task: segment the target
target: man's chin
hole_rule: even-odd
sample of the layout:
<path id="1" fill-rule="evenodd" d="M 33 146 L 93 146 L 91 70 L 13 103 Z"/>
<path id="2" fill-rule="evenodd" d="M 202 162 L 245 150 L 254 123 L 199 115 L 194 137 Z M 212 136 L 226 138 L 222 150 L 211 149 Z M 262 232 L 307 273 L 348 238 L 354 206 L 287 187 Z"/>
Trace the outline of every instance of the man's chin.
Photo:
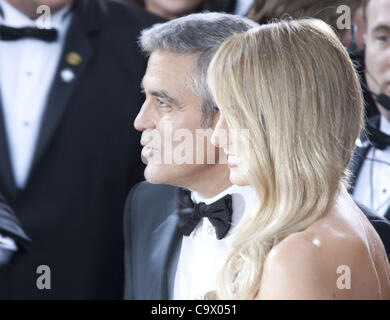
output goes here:
<path id="1" fill-rule="evenodd" d="M 152 184 L 166 184 L 168 183 L 163 173 L 163 169 L 156 165 L 151 164 L 149 163 L 146 167 L 144 171 L 144 176 L 146 180 L 147 181 Z"/>

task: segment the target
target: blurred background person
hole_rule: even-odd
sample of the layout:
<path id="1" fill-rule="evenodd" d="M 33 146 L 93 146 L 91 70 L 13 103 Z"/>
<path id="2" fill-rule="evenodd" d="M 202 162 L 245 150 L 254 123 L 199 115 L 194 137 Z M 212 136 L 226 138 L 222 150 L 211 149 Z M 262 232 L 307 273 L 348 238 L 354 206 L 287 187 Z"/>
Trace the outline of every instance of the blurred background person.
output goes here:
<path id="1" fill-rule="evenodd" d="M 13 211 L 8 205 L 0 193 L 0 267 L 5 264 L 9 262 L 13 254 L 18 251 L 22 251 L 24 246 L 30 241 L 29 237 L 25 233 L 21 227 L 20 223 L 15 215 Z"/>
<path id="2" fill-rule="evenodd" d="M 192 13 L 204 11 L 213 11 L 239 14 L 244 15 L 247 13 L 252 3 L 252 0 L 128 0 L 126 1 L 135 3 L 150 12 L 166 19 L 173 19 Z"/>
<path id="3" fill-rule="evenodd" d="M 271 1 L 263 0 L 255 0 L 252 8 L 249 13 L 249 17 L 262 24 L 266 23 L 274 19 L 311 17 L 323 20 L 330 25 L 337 34 L 342 42 L 348 49 L 351 57 L 354 61 L 358 72 L 361 78 L 366 109 L 366 119 L 379 113 L 371 95 L 364 88 L 365 80 L 364 67 L 364 63 L 359 52 L 364 49 L 364 41 L 363 36 L 365 31 L 364 8 L 364 0 L 275 0 Z M 345 11 L 338 11 L 339 6 L 348 6 L 350 13 L 351 26 L 349 27 L 343 24 L 343 15 Z M 342 23 L 343 29 L 338 28 L 338 22 L 340 18 Z"/>
<path id="4" fill-rule="evenodd" d="M 147 63 L 139 53 L 136 42 L 139 31 L 161 20 L 133 5 L 109 0 L 0 0 L 0 190 L 33 241 L 24 254 L 15 255 L 10 263 L 0 270 L 0 299 L 118 299 L 122 297 L 123 277 L 123 209 L 126 196 L 133 184 L 143 179 L 143 166 L 138 155 L 140 151 L 139 136 L 131 125 L 142 103 L 139 85 Z M 37 288 L 37 269 L 41 264 L 50 267 L 51 289 Z M 36 26 L 42 16 L 40 5 L 47 5 L 51 9 L 50 22 L 41 29 Z"/>
<path id="5" fill-rule="evenodd" d="M 365 31 L 365 50 L 356 53 L 361 58 L 365 81 L 363 83 L 365 91 L 372 96 L 371 103 L 378 108 L 380 114 L 369 118 L 367 122 L 366 131 L 362 136 L 357 146 L 350 168 L 353 173 L 352 190 L 354 199 L 363 203 L 377 214 L 390 219 L 390 103 L 390 0 L 365 1 L 365 17 L 367 27 Z"/>
<path id="6" fill-rule="evenodd" d="M 360 49 L 363 44 L 364 23 L 363 18 L 363 0 L 271 0 L 254 0 L 254 3 L 248 15 L 252 19 L 264 25 L 274 19 L 282 19 L 287 17 L 291 17 L 295 19 L 309 17 L 320 19 L 331 25 L 340 38 L 342 42 L 346 47 L 350 47 L 351 43 L 350 41 L 352 28 L 340 29 L 337 26 L 337 22 L 342 13 L 337 12 L 337 8 L 343 5 L 348 6 L 351 11 L 351 24 L 355 25 L 355 38 L 356 44 Z"/>

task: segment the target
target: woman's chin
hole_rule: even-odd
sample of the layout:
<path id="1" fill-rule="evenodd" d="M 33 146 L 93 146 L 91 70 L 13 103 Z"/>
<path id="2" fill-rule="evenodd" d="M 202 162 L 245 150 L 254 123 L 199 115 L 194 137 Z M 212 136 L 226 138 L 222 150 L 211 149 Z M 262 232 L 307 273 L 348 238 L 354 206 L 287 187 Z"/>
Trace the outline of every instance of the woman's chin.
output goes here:
<path id="1" fill-rule="evenodd" d="M 238 169 L 239 168 L 230 168 L 230 174 L 229 178 L 232 184 L 240 186 L 245 186 L 249 184 L 243 179 L 243 178 L 241 174 Z"/>

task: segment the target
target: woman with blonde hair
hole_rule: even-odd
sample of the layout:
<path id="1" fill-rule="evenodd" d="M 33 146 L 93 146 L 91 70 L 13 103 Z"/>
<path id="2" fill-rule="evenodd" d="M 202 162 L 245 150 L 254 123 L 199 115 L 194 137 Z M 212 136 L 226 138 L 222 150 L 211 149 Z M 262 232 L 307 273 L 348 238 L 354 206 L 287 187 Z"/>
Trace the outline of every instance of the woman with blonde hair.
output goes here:
<path id="1" fill-rule="evenodd" d="M 382 242 L 374 229 L 346 191 L 347 167 L 363 122 L 363 103 L 359 83 L 352 62 L 340 41 L 327 23 L 314 19 L 272 23 L 234 36 L 223 43 L 212 60 L 208 73 L 208 84 L 221 114 L 212 138 L 214 144 L 224 149 L 228 157 L 231 182 L 238 185 L 253 185 L 258 197 L 258 205 L 251 213 L 244 216 L 235 231 L 233 248 L 220 274 L 217 291 L 217 298 L 231 299 L 390 299 L 390 268 Z M 237 129 L 249 130 L 248 141 L 242 141 Z M 229 139 L 223 139 L 225 129 L 229 134 Z"/>

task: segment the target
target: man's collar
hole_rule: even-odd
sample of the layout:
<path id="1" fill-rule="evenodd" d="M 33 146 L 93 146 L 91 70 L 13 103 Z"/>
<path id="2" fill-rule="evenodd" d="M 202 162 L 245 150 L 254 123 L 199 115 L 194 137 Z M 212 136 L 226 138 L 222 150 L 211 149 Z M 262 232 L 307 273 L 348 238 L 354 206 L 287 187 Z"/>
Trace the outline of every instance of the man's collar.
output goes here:
<path id="1" fill-rule="evenodd" d="M 244 205 L 249 202 L 253 202 L 253 198 L 255 197 L 255 189 L 251 186 L 242 186 L 232 185 L 217 195 L 211 198 L 206 198 L 202 197 L 196 192 L 191 192 L 191 197 L 194 203 L 204 202 L 205 204 L 209 204 L 214 202 L 220 199 L 229 193 L 231 195 L 234 202 L 239 202 Z"/>
<path id="2" fill-rule="evenodd" d="M 390 135 L 390 123 L 388 119 L 382 115 L 381 114 L 380 121 L 380 131 L 388 135 Z"/>
<path id="3" fill-rule="evenodd" d="M 198 203 L 203 202 L 206 204 L 209 204 L 214 202 L 225 196 L 226 194 L 230 194 L 230 192 L 232 189 L 233 191 L 236 186 L 233 185 L 228 188 L 224 190 L 218 194 L 210 198 L 206 198 L 201 196 L 198 192 L 191 192 L 191 197 L 194 203 Z"/>

